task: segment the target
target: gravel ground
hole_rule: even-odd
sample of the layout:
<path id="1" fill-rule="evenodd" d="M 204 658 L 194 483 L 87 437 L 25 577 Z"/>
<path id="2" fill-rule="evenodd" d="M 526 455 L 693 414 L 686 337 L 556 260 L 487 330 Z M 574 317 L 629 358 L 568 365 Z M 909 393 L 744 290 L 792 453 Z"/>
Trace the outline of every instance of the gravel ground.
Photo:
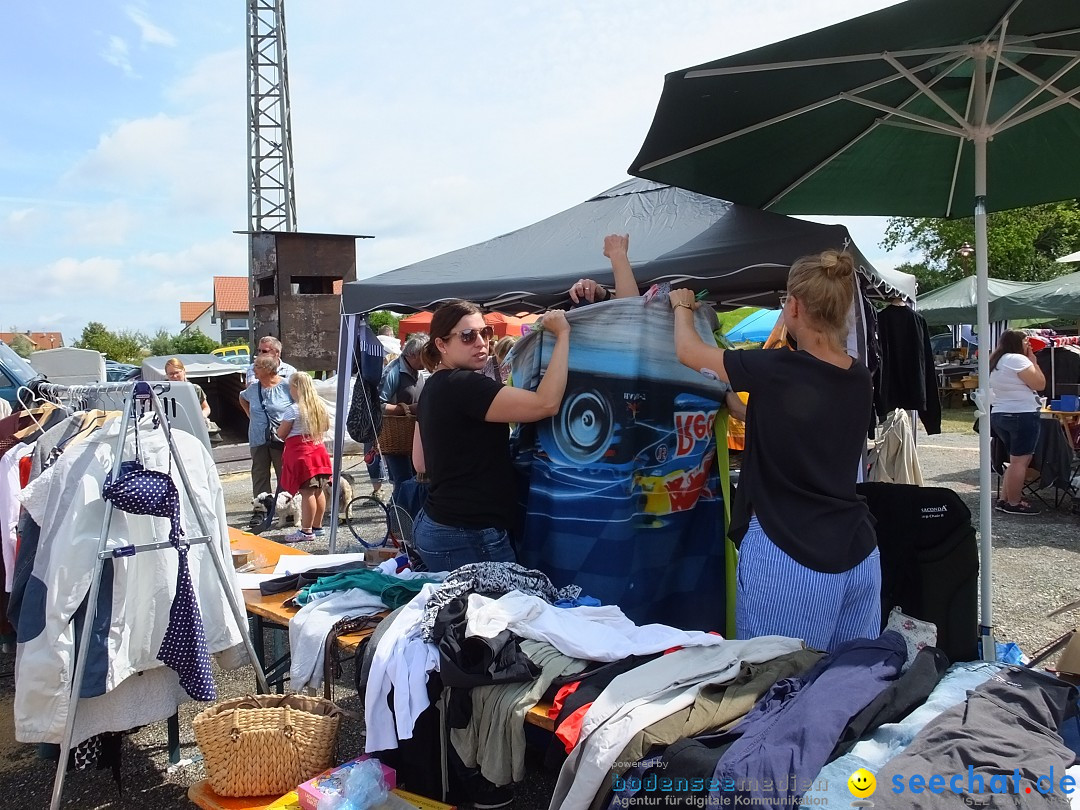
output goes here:
<path id="1" fill-rule="evenodd" d="M 1029 655 L 1074 626 L 1076 612 L 1049 619 L 1047 613 L 1080 597 L 1080 585 L 1074 574 L 1080 569 L 1078 519 L 1066 511 L 1045 510 L 1040 516 L 1022 517 L 995 513 L 993 571 L 995 624 L 998 640 L 1014 641 Z M 124 738 L 123 796 L 119 795 L 107 771 L 70 774 L 66 780 L 63 807 L 85 809 L 191 807 L 186 798 L 187 787 L 205 776 L 191 729 L 191 719 L 202 707 L 191 703 L 180 710 L 182 764 L 169 768 L 165 724 L 154 724 Z M 56 766 L 38 758 L 35 747 L 14 742 L 12 716 L 14 655 L 5 651 L 0 654 L 0 781 L 9 805 L 30 808 L 47 807 Z M 969 433 L 947 433 L 931 437 L 919 434 L 919 456 L 927 485 L 947 487 L 957 492 L 977 516 L 978 474 L 978 437 Z M 243 463 L 235 461 L 221 463 L 231 524 L 243 527 L 250 514 L 249 480 Z M 526 782 L 518 790 L 514 807 L 523 810 L 546 807 L 556 777 L 536 761 L 531 761 Z M 217 673 L 222 700 L 251 692 L 255 679 L 249 667 L 238 671 Z M 355 718 L 345 722 L 336 755 L 342 760 L 356 756 L 362 749 L 362 724 Z M 343 708 L 360 715 L 351 663 L 346 663 L 334 697 Z M 360 475 L 355 494 L 369 494 L 371 485 Z M 347 529 L 339 534 L 338 551 L 352 542 Z M 355 473 L 363 466 L 350 459 L 345 469 Z M 326 550 L 326 540 L 307 550 Z M 271 538 L 292 529 L 268 531 Z"/>

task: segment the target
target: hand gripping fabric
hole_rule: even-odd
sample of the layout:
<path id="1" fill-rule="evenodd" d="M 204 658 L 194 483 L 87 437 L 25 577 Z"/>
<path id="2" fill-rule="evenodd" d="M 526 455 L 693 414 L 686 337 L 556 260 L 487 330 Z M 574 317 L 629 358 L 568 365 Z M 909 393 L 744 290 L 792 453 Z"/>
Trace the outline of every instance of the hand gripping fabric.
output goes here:
<path id="1" fill-rule="evenodd" d="M 122 462 L 116 481 L 106 480 L 102 492 L 103 497 L 119 509 L 130 514 L 147 515 L 169 518 L 171 523 L 169 538 L 179 555 L 176 591 L 170 611 L 169 623 L 157 658 L 178 673 L 180 684 L 193 700 L 216 701 L 217 694 L 212 675 L 204 628 L 188 566 L 188 547 L 179 544 L 184 532 L 181 526 L 179 494 L 170 474 L 146 469 L 138 459 L 138 427 L 136 427 L 136 460 Z"/>

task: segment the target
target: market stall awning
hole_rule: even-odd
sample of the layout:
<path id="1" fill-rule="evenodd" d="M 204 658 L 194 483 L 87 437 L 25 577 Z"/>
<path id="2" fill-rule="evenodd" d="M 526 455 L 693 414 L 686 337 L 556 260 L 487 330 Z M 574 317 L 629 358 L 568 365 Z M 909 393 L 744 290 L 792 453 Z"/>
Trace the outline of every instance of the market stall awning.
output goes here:
<path id="1" fill-rule="evenodd" d="M 849 248 L 867 284 L 887 295 L 915 296 L 915 277 L 901 273 L 886 278 L 867 261 L 843 226 L 821 224 L 747 208 L 680 188 L 632 178 L 581 204 L 508 234 L 366 279 L 343 285 L 343 312 L 353 314 L 385 308 L 407 311 L 429 309 L 448 298 L 466 298 L 489 310 L 515 313 L 569 304 L 567 289 L 580 278 L 589 277 L 612 286 L 613 278 L 609 262 L 602 254 L 602 238 L 609 233 L 630 233 L 630 255 L 641 290 L 660 280 L 707 290 L 710 301 L 722 308 L 777 305 L 778 293 L 785 288 L 788 269 L 796 258 L 828 249 Z"/>
<path id="2" fill-rule="evenodd" d="M 1010 319 L 1031 318 L 1080 318 L 1080 272 L 1055 277 L 1047 281 L 1032 285 L 1027 289 L 1006 295 L 994 302 L 991 309 L 1000 313 L 1002 318 Z"/>
<path id="3" fill-rule="evenodd" d="M 151 381 L 166 380 L 165 364 L 174 357 L 179 359 L 184 365 L 188 377 L 214 377 L 232 374 L 245 374 L 245 366 L 226 363 L 216 356 L 207 354 L 181 354 L 177 355 L 153 356 L 142 359 L 142 376 L 144 380 Z"/>
<path id="4" fill-rule="evenodd" d="M 976 277 L 969 276 L 928 293 L 918 299 L 918 311 L 930 324 L 963 324 L 974 323 L 977 319 L 977 302 Z M 988 285 L 991 321 L 1004 320 L 997 315 L 993 302 L 1004 296 L 1031 288 L 1036 284 L 988 278 Z"/>

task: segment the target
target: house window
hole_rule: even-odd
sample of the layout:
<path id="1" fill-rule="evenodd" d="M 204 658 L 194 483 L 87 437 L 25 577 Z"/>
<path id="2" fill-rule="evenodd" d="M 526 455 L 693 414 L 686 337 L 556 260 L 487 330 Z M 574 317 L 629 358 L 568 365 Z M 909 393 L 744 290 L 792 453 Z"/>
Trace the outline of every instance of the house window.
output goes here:
<path id="1" fill-rule="evenodd" d="M 247 330 L 249 322 L 248 318 L 229 318 L 225 320 L 225 330 Z"/>

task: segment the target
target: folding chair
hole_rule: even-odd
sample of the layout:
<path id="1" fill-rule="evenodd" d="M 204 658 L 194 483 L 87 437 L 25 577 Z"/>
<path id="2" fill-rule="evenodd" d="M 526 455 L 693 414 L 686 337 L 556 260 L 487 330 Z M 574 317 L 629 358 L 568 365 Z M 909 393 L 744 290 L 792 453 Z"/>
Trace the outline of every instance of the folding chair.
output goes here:
<path id="1" fill-rule="evenodd" d="M 1080 470 L 1080 465 L 1063 426 L 1054 419 L 1042 419 L 1039 439 L 1028 472 L 1028 476 L 1022 488 L 1021 497 L 1028 500 L 1037 500 L 1047 508 L 1060 509 L 1067 498 L 1077 498 L 1077 487 L 1072 483 Z M 996 433 L 991 434 L 991 466 L 997 477 L 996 486 L 996 498 L 1000 499 L 1001 479 L 1008 464 L 1008 455 L 1004 443 Z M 1053 489 L 1052 503 L 1043 494 L 1049 489 Z"/>

